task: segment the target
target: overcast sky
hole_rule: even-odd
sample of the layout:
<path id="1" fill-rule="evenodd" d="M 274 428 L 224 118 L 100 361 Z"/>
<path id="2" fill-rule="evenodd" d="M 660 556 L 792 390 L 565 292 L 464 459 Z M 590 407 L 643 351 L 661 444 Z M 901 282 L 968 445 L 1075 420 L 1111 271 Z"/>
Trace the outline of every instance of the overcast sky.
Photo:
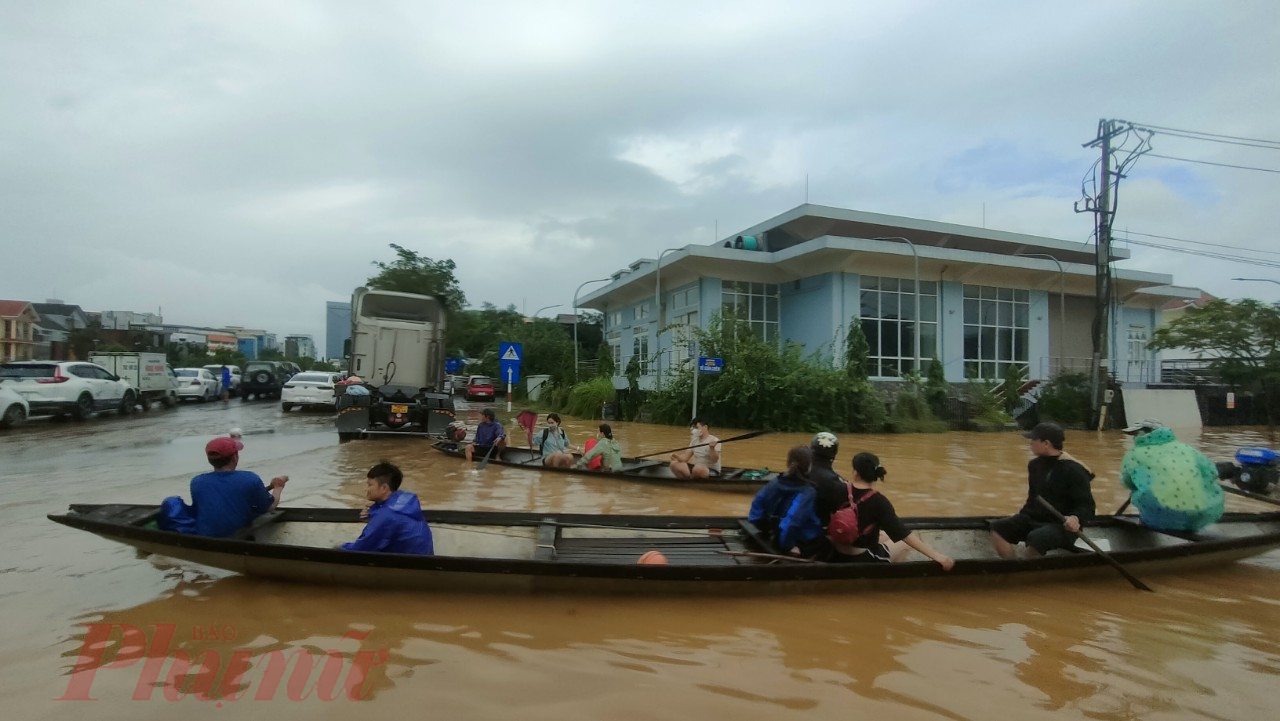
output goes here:
<path id="1" fill-rule="evenodd" d="M 655 2 L 93 2 L 0 0 L 0 298 L 61 299 L 94 310 L 163 311 L 166 322 L 261 327 L 278 334 L 311 333 L 323 344 L 325 300 L 346 300 L 395 242 L 434 258 L 454 258 L 468 302 L 569 313 L 574 287 L 667 247 L 705 242 L 762 221 L 803 202 L 807 173 L 811 203 L 978 226 L 988 227 L 1087 242 L 1093 221 L 1071 209 L 1097 151 L 1082 148 L 1103 118 L 1280 141 L 1280 4 L 1273 2 Z M 1280 175 L 1143 157 L 1122 186 L 1117 229 L 1271 251 L 1258 257 L 1280 262 L 1275 213 Z M 1221 296 L 1280 299 L 1280 284 L 1232 282 L 1233 275 L 1280 280 L 1280 270 L 1134 246 L 1124 268 L 1158 271 Z M 1280 170 L 1278 151 L 1156 136 L 1156 153 Z"/>

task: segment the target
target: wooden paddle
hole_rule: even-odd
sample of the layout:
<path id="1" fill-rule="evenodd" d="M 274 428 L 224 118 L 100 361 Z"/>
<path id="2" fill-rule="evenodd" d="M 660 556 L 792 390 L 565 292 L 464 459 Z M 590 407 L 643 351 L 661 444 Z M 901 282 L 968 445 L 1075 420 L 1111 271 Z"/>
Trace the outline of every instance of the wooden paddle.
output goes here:
<path id="1" fill-rule="evenodd" d="M 1130 495 L 1122 505 L 1112 514 L 1117 516 L 1124 512 L 1132 503 L 1132 495 Z"/>
<path id="2" fill-rule="evenodd" d="M 1128 571 L 1125 567 L 1104 551 L 1081 530 L 1073 532 L 1082 540 L 1098 555 L 1109 563 L 1137 589 L 1152 592 L 1152 589 Z M 1041 496 L 1037 495 L 1036 500 L 1040 504 L 1062 523 L 1066 521 L 1065 517 L 1051 504 Z"/>
<path id="3" fill-rule="evenodd" d="M 651 457 L 709 445 L 711 443 L 701 443 L 698 444 L 635 456 L 632 460 Z M 772 431 L 755 431 L 726 439 L 722 439 L 717 442 L 721 444 L 753 438 L 770 433 Z"/>
<path id="4" fill-rule="evenodd" d="M 802 563 L 815 563 L 814 559 L 787 555 L 743 551 L 725 550 L 717 550 L 716 553 L 731 556 L 767 559 L 777 561 L 786 561 Z"/>
<path id="5" fill-rule="evenodd" d="M 484 458 L 479 463 L 477 466 L 477 470 L 484 470 L 487 466 L 490 460 L 490 457 L 496 447 L 496 442 L 491 444 Z"/>
<path id="6" fill-rule="evenodd" d="M 1280 499 L 1274 498 L 1268 495 L 1256 493 L 1235 487 L 1224 483 L 1219 483 L 1225 493 L 1229 493 L 1253 500 L 1274 505 L 1280 505 Z"/>

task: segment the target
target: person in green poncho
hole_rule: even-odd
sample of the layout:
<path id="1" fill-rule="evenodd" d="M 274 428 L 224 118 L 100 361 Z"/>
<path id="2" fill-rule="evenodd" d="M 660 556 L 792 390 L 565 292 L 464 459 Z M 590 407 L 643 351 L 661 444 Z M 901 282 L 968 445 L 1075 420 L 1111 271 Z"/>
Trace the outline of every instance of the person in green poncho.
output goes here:
<path id="1" fill-rule="evenodd" d="M 1177 440 L 1173 432 L 1157 420 L 1145 419 L 1124 429 L 1125 433 L 1134 435 L 1134 446 L 1123 457 L 1121 467 L 1121 483 L 1130 490 L 1133 504 L 1139 511 L 1142 524 L 1158 530 L 1181 531 L 1198 531 L 1218 520 L 1224 511 L 1224 493 L 1218 481 L 1218 473 L 1215 464 L 1194 448 Z"/>
<path id="2" fill-rule="evenodd" d="M 589 462 L 597 456 L 603 457 L 603 467 L 613 472 L 620 472 L 623 466 L 621 448 L 617 441 L 613 439 L 611 428 L 609 424 L 602 423 L 599 427 L 598 442 L 580 458 L 576 465 L 578 469 L 586 468 Z"/>

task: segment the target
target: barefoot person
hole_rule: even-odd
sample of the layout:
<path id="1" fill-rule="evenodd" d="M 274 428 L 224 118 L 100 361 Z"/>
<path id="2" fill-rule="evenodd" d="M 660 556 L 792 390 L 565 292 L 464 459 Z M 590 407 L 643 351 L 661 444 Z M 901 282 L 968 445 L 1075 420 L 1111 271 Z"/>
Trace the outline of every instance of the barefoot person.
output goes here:
<path id="1" fill-rule="evenodd" d="M 465 447 L 465 456 L 467 461 L 472 461 L 474 456 L 478 454 L 482 458 L 488 457 L 492 453 L 500 454 L 506 446 L 505 430 L 502 424 L 496 421 L 495 412 L 490 408 L 485 408 L 482 412 L 482 418 L 472 442 Z"/>
<path id="2" fill-rule="evenodd" d="M 721 465 L 720 440 L 710 433 L 709 427 L 704 418 L 694 418 L 691 424 L 692 429 L 690 442 L 691 448 L 671 454 L 670 470 L 678 479 L 704 479 L 720 474 Z"/>
<path id="3" fill-rule="evenodd" d="M 1096 508 L 1090 486 L 1093 475 L 1079 462 L 1064 453 L 1065 431 L 1055 423 L 1040 423 L 1026 434 L 1033 457 L 1028 466 L 1028 494 L 1023 506 L 1015 515 L 990 522 L 992 544 L 1001 558 L 1015 558 L 1015 544 L 1026 542 L 1026 557 L 1038 557 L 1056 549 L 1068 549 L 1073 546 L 1082 523 L 1092 518 Z M 1039 503 L 1036 497 L 1042 497 L 1065 517 L 1065 522 L 1060 521 Z"/>
<path id="4" fill-rule="evenodd" d="M 896 563 L 908 560 L 911 548 L 941 565 L 944 570 L 950 571 L 955 563 L 952 558 L 936 550 L 915 532 L 909 529 L 902 523 L 890 501 L 873 486 L 888 475 L 878 457 L 870 452 L 861 452 L 854 456 L 852 463 L 853 476 L 850 482 L 849 495 L 852 504 L 856 504 L 856 538 L 848 545 L 830 539 L 835 553 L 826 560 L 849 563 Z"/>
<path id="5" fill-rule="evenodd" d="M 540 435 L 535 437 L 537 446 L 541 449 L 543 466 L 558 468 L 569 468 L 575 461 L 567 435 L 561 426 L 561 417 L 556 413 L 548 413 L 547 418 L 547 426 Z"/>

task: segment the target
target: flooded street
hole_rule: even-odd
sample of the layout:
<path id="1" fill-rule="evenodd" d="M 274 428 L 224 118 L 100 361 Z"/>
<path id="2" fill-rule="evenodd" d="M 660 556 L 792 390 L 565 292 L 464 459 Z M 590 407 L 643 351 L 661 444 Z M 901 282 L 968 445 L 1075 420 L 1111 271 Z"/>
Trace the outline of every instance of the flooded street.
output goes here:
<path id="1" fill-rule="evenodd" d="M 556 475 L 492 465 L 482 472 L 437 454 L 421 439 L 385 439 L 338 444 L 327 414 L 281 413 L 278 404 L 234 402 L 61 424 L 38 422 L 0 435 L 0 529 L 6 554 L 0 568 L 0 674 L 11 713 L 29 719 L 102 718 L 350 718 L 357 713 L 452 719 L 553 719 L 780 718 L 991 719 L 993 710 L 1010 719 L 1261 719 L 1269 716 L 1280 671 L 1280 553 L 1182 578 L 1165 574 L 1150 580 L 1156 594 L 1139 594 L 1118 576 L 1081 583 L 1016 584 L 994 581 L 991 588 L 729 599 L 433 595 L 263 582 L 152 557 L 46 520 L 72 503 L 153 503 L 168 495 L 187 495 L 190 476 L 207 470 L 202 445 L 236 425 L 245 431 L 241 467 L 265 477 L 289 474 L 283 506 L 363 506 L 364 471 L 383 457 L 398 463 L 425 508 L 667 514 L 746 514 L 749 494 L 685 491 L 584 475 Z M 101 669 L 91 683 L 92 705 L 68 699 L 72 667 L 92 625 L 123 624 L 147 630 L 173 624 L 172 651 L 217 654 L 224 666 L 234 652 L 307 651 L 323 661 L 325 651 L 386 650 L 366 681 L 373 707 L 285 689 L 255 701 L 260 679 L 237 701 L 172 700 L 139 660 Z M 1027 443 L 1016 433 L 843 436 L 837 463 L 842 473 L 857 450 L 876 451 L 890 473 L 882 489 L 902 515 L 1005 515 L 1018 509 L 1026 494 Z M 1116 473 L 1128 441 L 1119 433 L 1068 432 L 1067 449 L 1094 469 L 1099 512 L 1112 512 L 1125 500 Z M 808 443 L 809 434 L 773 434 L 725 446 L 725 464 L 778 469 L 789 446 Z M 1229 458 L 1239 445 L 1277 446 L 1262 428 L 1178 432 L 1216 461 Z M 613 426 L 627 456 L 680 446 L 688 435 L 680 428 L 620 423 Z M 580 443 L 595 423 L 568 420 L 571 442 Z M 1228 510 L 1266 510 L 1266 506 L 1228 496 Z M 507 422 L 515 445 L 524 445 L 523 431 Z M 723 438 L 753 429 L 713 428 Z"/>

